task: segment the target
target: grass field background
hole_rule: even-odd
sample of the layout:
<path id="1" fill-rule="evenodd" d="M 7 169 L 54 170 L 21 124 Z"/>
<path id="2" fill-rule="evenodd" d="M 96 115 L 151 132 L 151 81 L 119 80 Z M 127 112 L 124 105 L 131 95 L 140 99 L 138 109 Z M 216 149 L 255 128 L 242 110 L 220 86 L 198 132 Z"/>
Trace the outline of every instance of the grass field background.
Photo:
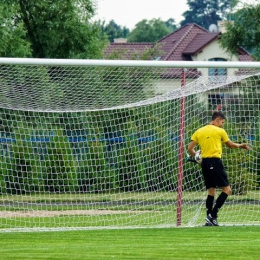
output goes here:
<path id="1" fill-rule="evenodd" d="M 14 232 L 0 233 L 0 260 L 15 260 L 30 259 L 34 260 L 47 259 L 78 260 L 88 259 L 95 260 L 101 259 L 105 260 L 110 259 L 146 259 L 155 260 L 164 259 L 197 260 L 220 259 L 224 260 L 243 259 L 252 260 L 259 259 L 260 239 L 260 226 L 232 226 L 228 227 L 211 227 L 177 228 L 145 229 L 125 229 L 103 230 L 41 232 Z"/>
<path id="2" fill-rule="evenodd" d="M 161 227 L 172 227 L 176 225 L 177 209 L 176 193 L 154 192 L 155 193 L 132 193 L 110 194 L 32 194 L 29 196 L 1 196 L 0 211 L 0 218 L 1 224 L 0 229 L 10 229 L 15 228 L 19 229 L 36 228 L 50 229 L 54 228 L 83 228 L 110 227 L 114 228 L 140 227 L 152 228 Z M 238 196 L 230 196 L 224 206 L 219 215 L 219 222 L 224 225 L 260 225 L 260 206 L 259 208 L 260 195 L 260 191 L 251 191 L 246 194 Z M 181 227 L 194 226 L 202 226 L 205 222 L 205 192 L 183 192 Z"/>
<path id="3" fill-rule="evenodd" d="M 101 209 L 93 211 L 85 210 L 78 211 L 72 210 L 57 209 L 55 212 L 46 210 L 38 212 L 39 211 L 12 211 L 10 216 L 0 218 L 1 222 L 0 233 L 3 229 L 12 231 L 12 229 L 21 230 L 31 229 L 35 230 L 39 229 L 43 230 L 62 229 L 79 229 L 120 228 L 140 228 L 172 227 L 176 226 L 177 221 L 176 218 L 176 207 L 173 205 L 163 206 L 163 210 L 160 208 L 154 210 L 140 209 L 131 211 L 119 209 L 113 211 L 109 210 Z M 259 205 L 226 204 L 224 209 L 220 212 L 218 220 L 222 226 L 239 225 L 259 225 L 260 221 Z M 197 204 L 192 207 L 183 207 L 183 213 L 181 225 L 183 227 L 190 227 L 203 226 L 205 223 L 205 211 L 204 207 L 199 208 Z"/>
<path id="4" fill-rule="evenodd" d="M 144 259 L 155 260 L 173 259 L 186 260 L 207 260 L 212 259 L 235 260 L 243 259 L 252 260 L 259 259 L 260 239 L 260 223 L 259 192 L 249 193 L 243 196 L 232 196 L 224 206 L 219 215 L 220 227 L 205 227 L 205 193 L 195 194 L 190 193 L 184 194 L 183 204 L 182 227 L 176 227 L 176 194 L 158 193 L 107 195 L 102 194 L 93 196 L 81 195 L 24 196 L 1 196 L 0 215 L 0 260 L 40 260 L 44 259 L 83 260 L 133 259 L 138 260 Z M 193 217 L 192 227 L 187 227 Z M 94 215 L 88 212 L 95 211 Z M 75 230 L 65 230 L 70 228 Z"/>

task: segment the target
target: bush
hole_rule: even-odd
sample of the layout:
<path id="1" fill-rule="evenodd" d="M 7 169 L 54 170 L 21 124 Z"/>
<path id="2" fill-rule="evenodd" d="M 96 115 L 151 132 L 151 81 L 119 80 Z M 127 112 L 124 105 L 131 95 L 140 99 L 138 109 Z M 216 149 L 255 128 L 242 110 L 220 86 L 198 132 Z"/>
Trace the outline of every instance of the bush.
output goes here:
<path id="1" fill-rule="evenodd" d="M 44 189 L 46 191 L 55 193 L 56 192 L 64 193 L 67 192 L 74 192 L 78 191 L 77 172 L 77 162 L 72 149 L 68 140 L 66 136 L 64 136 L 62 130 L 57 130 L 53 139 L 48 143 L 46 143 L 46 153 L 42 162 Z"/>
<path id="2" fill-rule="evenodd" d="M 247 191 L 255 189 L 257 186 L 257 172 L 251 172 L 248 166 L 250 163 L 250 158 L 248 153 L 240 150 L 229 151 L 228 155 L 224 156 L 223 162 L 226 167 L 232 192 L 233 194 L 242 195 L 246 194 L 248 192 Z"/>
<path id="3" fill-rule="evenodd" d="M 24 139 L 20 136 L 16 134 L 16 141 L 12 143 L 10 157 L 5 157 L 1 162 L 1 168 L 3 172 L 6 185 L 6 192 L 12 194 L 25 194 L 33 192 L 41 191 L 41 175 L 42 175 L 39 155 L 34 153 L 34 148 L 32 142 Z"/>
<path id="4" fill-rule="evenodd" d="M 108 192 L 117 189 L 116 172 L 114 168 L 109 165 L 107 158 L 106 143 L 98 140 L 94 141 L 85 142 L 84 147 L 87 147 L 83 153 L 81 151 L 78 155 L 78 183 L 80 192 L 95 192 L 93 193 L 102 192 Z"/>

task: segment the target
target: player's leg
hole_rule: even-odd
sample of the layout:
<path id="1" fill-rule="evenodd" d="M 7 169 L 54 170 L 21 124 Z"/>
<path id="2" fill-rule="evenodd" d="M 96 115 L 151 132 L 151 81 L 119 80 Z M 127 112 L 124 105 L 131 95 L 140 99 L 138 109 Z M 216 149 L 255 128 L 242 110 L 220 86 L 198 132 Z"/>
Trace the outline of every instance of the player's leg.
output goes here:
<path id="1" fill-rule="evenodd" d="M 206 200 L 206 216 L 208 216 L 212 211 L 214 202 L 214 198 L 216 193 L 216 188 L 215 181 L 213 177 L 211 168 L 212 164 L 212 159 L 208 158 L 202 160 L 202 166 L 201 164 L 202 169 L 202 173 L 204 178 L 205 185 L 208 193 Z M 212 226 L 212 223 L 206 219 L 205 227 L 206 226 Z"/>
<path id="2" fill-rule="evenodd" d="M 213 209 L 211 215 L 213 218 L 217 218 L 217 216 L 218 212 L 225 202 L 227 198 L 231 193 L 231 189 L 229 185 L 228 186 L 222 187 L 222 191 L 218 197 L 215 204 Z"/>
<path id="3" fill-rule="evenodd" d="M 218 213 L 221 208 L 224 204 L 228 197 L 231 193 L 231 189 L 229 184 L 227 174 L 225 171 L 221 161 L 219 161 L 214 165 L 214 169 L 216 184 L 219 187 L 221 187 L 222 191 L 216 200 L 216 202 L 214 206 L 211 214 L 209 214 L 207 218 L 213 225 L 218 226 L 217 217 L 218 217 Z"/>
<path id="4" fill-rule="evenodd" d="M 214 218 L 218 218 L 217 217 L 218 212 L 225 202 L 227 198 L 231 193 L 231 189 L 229 183 L 226 171 L 225 170 L 221 161 L 220 159 L 214 166 L 215 171 L 216 185 L 219 187 L 221 187 L 222 191 L 220 195 L 219 195 L 213 208 L 211 216 Z"/>
<path id="5" fill-rule="evenodd" d="M 206 200 L 206 218 L 208 215 L 212 213 L 213 206 L 214 202 L 214 198 L 216 193 L 216 188 L 209 188 L 208 190 L 208 194 Z M 205 226 L 212 226 L 212 223 L 208 221 L 207 222 L 207 217 L 206 220 Z"/>
<path id="6" fill-rule="evenodd" d="M 218 226 L 217 217 L 218 217 L 218 213 L 221 208 L 225 202 L 228 196 L 231 192 L 231 189 L 229 185 L 227 174 L 224 169 L 222 162 L 220 159 L 213 159 L 210 161 L 211 167 L 210 165 L 211 175 L 214 179 L 214 184 L 219 187 L 221 187 L 222 191 L 220 195 L 218 197 L 211 212 L 207 216 L 206 221 L 210 222 L 213 226 Z"/>
<path id="7" fill-rule="evenodd" d="M 216 193 L 216 188 L 209 188 L 208 190 L 208 194 L 206 200 L 206 215 L 211 214 L 212 212 L 214 202 L 214 198 Z"/>

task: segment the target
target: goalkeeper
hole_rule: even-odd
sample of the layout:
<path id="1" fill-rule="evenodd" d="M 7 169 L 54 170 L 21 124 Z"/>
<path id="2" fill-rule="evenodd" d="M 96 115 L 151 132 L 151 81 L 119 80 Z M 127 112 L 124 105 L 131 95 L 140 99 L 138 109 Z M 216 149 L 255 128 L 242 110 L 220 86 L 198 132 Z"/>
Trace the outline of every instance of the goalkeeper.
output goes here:
<path id="1" fill-rule="evenodd" d="M 227 147 L 231 148 L 241 148 L 246 150 L 250 150 L 249 144 L 245 143 L 235 143 L 230 140 L 225 130 L 222 128 L 225 122 L 225 117 L 223 113 L 219 111 L 213 113 L 211 122 L 207 125 L 198 129 L 191 137 L 191 141 L 188 146 L 188 152 L 194 157 L 196 153 L 194 149 L 198 144 L 200 148 L 202 160 L 201 164 L 202 170 L 202 174 L 204 178 L 205 185 L 208 192 L 206 203 L 206 211 L 207 215 L 206 220 L 206 226 L 218 226 L 217 215 L 218 217 L 218 212 L 225 202 L 227 198 L 231 193 L 231 189 L 228 180 L 227 174 L 224 169 L 221 159 L 222 155 L 222 142 L 224 142 Z M 216 187 L 220 187 L 222 191 L 217 198 L 214 205 L 214 199 L 216 192 Z"/>

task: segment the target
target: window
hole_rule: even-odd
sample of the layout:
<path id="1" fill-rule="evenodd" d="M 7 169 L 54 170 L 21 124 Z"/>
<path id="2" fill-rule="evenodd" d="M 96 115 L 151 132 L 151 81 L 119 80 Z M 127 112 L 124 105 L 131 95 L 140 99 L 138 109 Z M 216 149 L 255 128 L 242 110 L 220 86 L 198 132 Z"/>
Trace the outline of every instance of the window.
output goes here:
<path id="1" fill-rule="evenodd" d="M 209 68 L 208 72 L 209 80 L 212 83 L 222 83 L 226 81 L 227 71 L 227 69 L 225 68 Z M 211 58 L 213 59 L 209 59 L 209 61 L 226 61 L 225 59 L 221 58 Z"/>
<path id="2" fill-rule="evenodd" d="M 227 109 L 229 107 L 233 105 L 239 104 L 243 101 L 239 98 L 239 95 L 234 93 L 213 93 L 208 95 L 208 104 L 209 110 L 214 110 L 219 111 L 219 110 L 223 111 Z"/>

